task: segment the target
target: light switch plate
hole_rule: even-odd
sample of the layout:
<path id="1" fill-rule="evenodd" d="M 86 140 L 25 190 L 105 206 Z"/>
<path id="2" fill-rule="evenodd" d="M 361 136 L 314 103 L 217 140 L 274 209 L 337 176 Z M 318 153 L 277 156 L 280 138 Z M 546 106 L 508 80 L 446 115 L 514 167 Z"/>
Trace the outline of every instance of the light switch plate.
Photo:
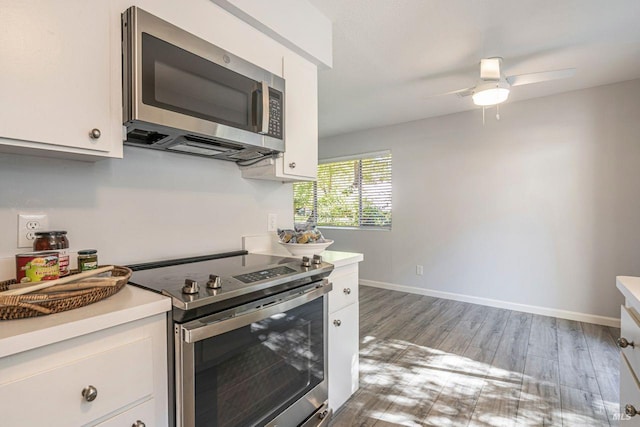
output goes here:
<path id="1" fill-rule="evenodd" d="M 273 213 L 269 213 L 271 214 L 268 214 L 268 231 L 277 231 L 277 214 Z"/>

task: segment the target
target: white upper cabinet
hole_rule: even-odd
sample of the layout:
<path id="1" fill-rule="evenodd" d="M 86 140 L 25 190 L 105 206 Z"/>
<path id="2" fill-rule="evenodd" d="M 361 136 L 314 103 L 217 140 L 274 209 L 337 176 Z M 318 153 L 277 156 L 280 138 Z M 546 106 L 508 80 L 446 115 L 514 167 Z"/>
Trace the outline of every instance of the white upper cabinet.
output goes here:
<path id="1" fill-rule="evenodd" d="M 243 177 L 284 181 L 304 181 L 315 180 L 317 176 L 318 150 L 318 98 L 317 67 L 310 62 L 294 54 L 283 57 L 283 74 L 285 81 L 285 153 L 277 159 L 268 159 L 255 165 L 242 168 Z"/>
<path id="2" fill-rule="evenodd" d="M 297 56 L 292 55 L 284 58 L 283 72 L 286 83 L 285 107 L 286 111 L 285 133 L 286 151 L 283 158 L 284 168 L 283 172 L 285 176 L 316 179 L 318 159 L 318 114 L 317 67 L 309 62 Z"/>
<path id="3" fill-rule="evenodd" d="M 122 157 L 121 110 L 112 108 L 119 105 L 121 95 L 112 91 L 112 85 L 119 85 L 119 63 L 114 65 L 114 43 L 120 40 L 120 14 L 111 12 L 111 1 L 63 0 L 0 0 L 0 56 L 1 60 L 0 75 L 0 151 L 90 159 L 94 157 Z"/>

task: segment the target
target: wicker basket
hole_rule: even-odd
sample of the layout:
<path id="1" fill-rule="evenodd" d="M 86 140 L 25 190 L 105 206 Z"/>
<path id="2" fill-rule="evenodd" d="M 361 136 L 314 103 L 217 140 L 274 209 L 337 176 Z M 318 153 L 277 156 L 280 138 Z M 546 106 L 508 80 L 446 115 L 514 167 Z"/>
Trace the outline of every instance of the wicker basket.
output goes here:
<path id="1" fill-rule="evenodd" d="M 94 287 L 80 290 L 54 292 L 44 289 L 40 292 L 35 292 L 22 295 L 0 296 L 0 320 L 18 319 L 38 316 L 66 311 L 94 303 L 115 294 L 126 285 L 133 271 L 127 267 L 115 266 L 110 276 L 119 278 L 113 286 Z M 9 285 L 16 284 L 16 279 L 0 282 L 0 291 L 8 290 Z"/>

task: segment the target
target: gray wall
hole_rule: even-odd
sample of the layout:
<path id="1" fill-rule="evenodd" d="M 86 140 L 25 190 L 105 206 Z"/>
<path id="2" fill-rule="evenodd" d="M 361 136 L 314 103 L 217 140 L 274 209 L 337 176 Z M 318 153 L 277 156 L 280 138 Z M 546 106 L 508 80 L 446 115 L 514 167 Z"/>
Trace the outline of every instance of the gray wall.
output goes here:
<path id="1" fill-rule="evenodd" d="M 618 318 L 621 299 L 615 287 L 615 275 L 640 275 L 640 79 L 623 83 L 503 105 L 500 122 L 488 111 L 486 126 L 482 125 L 481 109 L 472 111 L 324 139 L 320 144 L 320 159 L 391 148 L 393 155 L 393 231 L 325 230 L 325 234 L 336 241 L 331 249 L 362 252 L 366 259 L 361 265 L 361 278 L 394 284 L 516 303 Z M 424 265 L 424 276 L 416 276 L 417 264 Z"/>

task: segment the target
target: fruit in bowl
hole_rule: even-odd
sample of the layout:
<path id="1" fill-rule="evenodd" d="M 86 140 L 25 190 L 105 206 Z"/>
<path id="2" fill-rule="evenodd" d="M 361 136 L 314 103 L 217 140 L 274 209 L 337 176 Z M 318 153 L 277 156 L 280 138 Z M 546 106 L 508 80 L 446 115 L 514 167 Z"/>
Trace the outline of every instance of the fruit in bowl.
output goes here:
<path id="1" fill-rule="evenodd" d="M 298 256 L 310 256 L 322 253 L 325 250 L 333 243 L 333 240 L 327 239 L 322 242 L 312 243 L 287 243 L 280 241 L 278 242 L 289 251 L 291 255 Z"/>

